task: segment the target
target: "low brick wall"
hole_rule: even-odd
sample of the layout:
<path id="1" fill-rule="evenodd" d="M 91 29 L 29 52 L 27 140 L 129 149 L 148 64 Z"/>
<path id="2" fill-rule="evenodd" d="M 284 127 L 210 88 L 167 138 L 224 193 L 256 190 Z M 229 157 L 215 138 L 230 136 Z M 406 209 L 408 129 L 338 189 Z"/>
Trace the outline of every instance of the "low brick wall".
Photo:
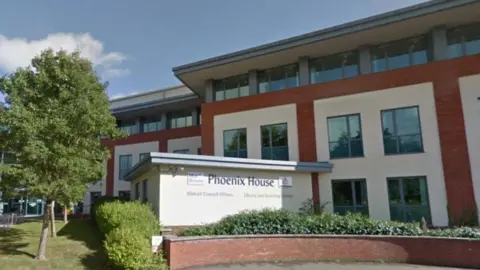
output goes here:
<path id="1" fill-rule="evenodd" d="M 390 262 L 459 267 L 480 268 L 480 241 L 464 239 L 417 237 L 377 236 L 339 236 L 317 235 L 254 235 L 252 236 L 220 236 L 198 237 L 165 237 L 163 250 L 172 269 L 180 269 L 198 266 L 207 265 L 269 261 L 334 261 L 351 262 L 355 261 L 364 262 Z"/>

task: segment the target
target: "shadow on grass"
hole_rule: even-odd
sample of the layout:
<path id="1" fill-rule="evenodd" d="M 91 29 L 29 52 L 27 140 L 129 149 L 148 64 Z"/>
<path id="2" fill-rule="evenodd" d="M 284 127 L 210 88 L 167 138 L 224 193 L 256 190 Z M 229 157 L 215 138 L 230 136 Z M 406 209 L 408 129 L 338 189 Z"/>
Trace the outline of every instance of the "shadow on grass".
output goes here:
<path id="1" fill-rule="evenodd" d="M 22 230 L 12 227 L 14 228 L 0 228 L 0 255 L 25 255 L 33 259 L 35 256 L 34 254 L 21 250 L 25 248 L 29 245 L 27 242 L 23 242 L 26 233 Z"/>
<path id="2" fill-rule="evenodd" d="M 110 269 L 107 266 L 107 259 L 102 244 L 103 236 L 93 224 L 90 220 L 71 219 L 57 234 L 59 236 L 64 236 L 71 240 L 83 242 L 92 252 L 81 259 L 82 264 L 88 269 Z"/>

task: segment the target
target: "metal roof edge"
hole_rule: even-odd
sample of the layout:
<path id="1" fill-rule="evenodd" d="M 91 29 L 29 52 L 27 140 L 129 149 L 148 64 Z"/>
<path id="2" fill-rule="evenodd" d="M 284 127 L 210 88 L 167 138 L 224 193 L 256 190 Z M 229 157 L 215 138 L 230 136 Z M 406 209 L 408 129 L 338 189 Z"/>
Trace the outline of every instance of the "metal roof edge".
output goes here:
<path id="1" fill-rule="evenodd" d="M 239 51 L 214 57 L 175 67 L 172 70 L 177 77 L 182 74 L 243 60 L 284 50 L 338 36 L 345 35 L 381 26 L 387 24 L 401 21 L 433 13 L 440 11 L 478 2 L 479 0 L 434 0 L 391 11 L 372 16 L 316 31 L 273 42 Z"/>
<path id="2" fill-rule="evenodd" d="M 198 95 L 192 92 L 192 93 L 187 94 L 173 97 L 169 98 L 152 101 L 125 106 L 111 109 L 112 114 L 116 114 L 126 112 L 138 110 L 147 108 L 157 106 L 173 103 L 186 101 L 196 99 L 198 98 Z"/>
<path id="3" fill-rule="evenodd" d="M 165 88 L 150 90 L 145 91 L 134 94 L 123 96 L 116 98 L 109 99 L 109 102 L 113 102 L 125 100 L 127 99 L 139 97 L 147 95 L 161 92 L 171 90 L 180 88 L 184 87 L 188 88 L 193 92 L 191 89 L 184 84 L 179 84 L 181 85 L 172 86 Z"/>

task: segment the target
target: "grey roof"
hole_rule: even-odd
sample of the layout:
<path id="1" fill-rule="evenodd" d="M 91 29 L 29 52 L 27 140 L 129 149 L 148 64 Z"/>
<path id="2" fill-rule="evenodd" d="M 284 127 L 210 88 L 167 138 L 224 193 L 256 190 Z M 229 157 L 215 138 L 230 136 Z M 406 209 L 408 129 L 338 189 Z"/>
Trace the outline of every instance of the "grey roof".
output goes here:
<path id="1" fill-rule="evenodd" d="M 313 32 L 251 48 L 195 62 L 173 68 L 173 72 L 177 75 L 188 73 L 212 67 L 230 63 L 289 49 L 308 44 L 369 29 L 429 14 L 474 3 L 479 2 L 480 0 L 436 0 L 423 3 L 369 17 Z"/>
<path id="2" fill-rule="evenodd" d="M 256 159 L 234 158 L 200 155 L 168 153 L 160 153 L 152 152 L 138 163 L 124 176 L 124 180 L 130 181 L 139 175 L 147 171 L 151 165 L 167 165 L 188 166 L 211 167 L 256 170 L 283 171 L 315 172 L 324 173 L 328 173 L 332 171 L 333 165 L 328 162 L 307 162 L 285 161 L 266 160 Z"/>
<path id="3" fill-rule="evenodd" d="M 112 114 L 116 114 L 125 112 L 129 112 L 144 109 L 160 106 L 168 104 L 187 101 L 194 100 L 198 99 L 198 95 L 192 92 L 191 94 L 187 94 L 179 96 L 174 96 L 174 97 L 157 100 L 140 103 L 120 107 L 111 109 Z"/>

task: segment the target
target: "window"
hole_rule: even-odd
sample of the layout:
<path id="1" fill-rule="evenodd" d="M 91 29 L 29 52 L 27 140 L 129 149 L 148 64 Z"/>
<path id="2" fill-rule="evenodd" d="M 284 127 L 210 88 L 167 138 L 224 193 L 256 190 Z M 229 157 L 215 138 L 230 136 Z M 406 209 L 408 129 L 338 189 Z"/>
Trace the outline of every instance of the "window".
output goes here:
<path id="1" fill-rule="evenodd" d="M 360 116 L 358 113 L 354 115 L 340 116 L 327 118 L 330 158 L 332 159 L 337 158 L 360 157 L 364 155 L 363 146 L 361 124 Z"/>
<path id="2" fill-rule="evenodd" d="M 475 24 L 471 25 L 465 26 L 458 28 L 452 29 L 447 32 L 448 54 L 448 58 L 453 58 L 471 55 L 478 54 L 480 53 L 480 24 Z"/>
<path id="3" fill-rule="evenodd" d="M 333 204 L 334 208 L 334 212 L 340 214 L 345 214 L 348 212 L 358 212 L 367 215 L 369 214 L 366 183 L 366 179 L 354 179 L 352 180 L 332 180 Z"/>
<path id="4" fill-rule="evenodd" d="M 186 154 L 190 154 L 190 150 L 188 149 L 181 149 L 179 150 L 174 150 L 173 153 Z"/>
<path id="5" fill-rule="evenodd" d="M 135 123 L 134 121 L 132 122 L 121 122 L 118 127 L 119 127 L 120 130 L 125 132 L 130 135 L 135 134 L 139 132 L 138 127 Z"/>
<path id="6" fill-rule="evenodd" d="M 298 64 L 293 65 L 285 66 L 263 71 L 258 73 L 259 88 L 259 92 L 263 93 L 280 90 L 288 88 L 297 87 L 299 84 L 299 79 Z"/>
<path id="7" fill-rule="evenodd" d="M 214 82 L 214 86 L 215 100 L 218 101 L 246 96 L 250 95 L 249 94 L 249 85 L 248 74 L 232 77 L 220 80 Z"/>
<path id="8" fill-rule="evenodd" d="M 148 201 L 147 194 L 147 186 L 148 182 L 147 181 L 149 180 L 143 180 L 142 185 L 142 189 L 143 193 L 142 194 L 142 198 L 144 202 Z"/>
<path id="9" fill-rule="evenodd" d="M 102 195 L 101 192 L 90 192 L 90 205 L 93 205 L 101 196 Z"/>
<path id="10" fill-rule="evenodd" d="M 428 62 L 427 55 L 427 43 L 425 37 L 421 37 L 413 38 L 379 46 L 371 50 L 372 60 L 372 72 L 379 72 L 423 64 Z"/>
<path id="11" fill-rule="evenodd" d="M 152 120 L 143 123 L 143 132 L 145 133 L 159 131 L 162 129 L 162 122 L 159 120 Z"/>
<path id="12" fill-rule="evenodd" d="M 3 152 L 2 154 L 1 152 L 2 163 L 8 165 L 17 164 L 17 160 L 16 156 L 10 153 Z"/>
<path id="13" fill-rule="evenodd" d="M 140 198 L 140 186 L 138 181 L 136 184 L 135 182 L 135 200 L 139 200 Z"/>
<path id="14" fill-rule="evenodd" d="M 191 112 L 174 112 L 176 113 L 171 113 L 170 118 L 170 128 L 180 128 L 185 127 L 192 126 L 192 116 Z"/>
<path id="15" fill-rule="evenodd" d="M 149 155 L 149 153 L 140 153 L 139 156 L 139 163 L 141 161 Z"/>
<path id="16" fill-rule="evenodd" d="M 387 178 L 388 191 L 390 211 L 391 220 L 407 222 L 415 222 L 420 221 L 423 216 L 430 223 L 430 213 L 428 191 L 426 177 L 397 177 L 395 178 Z"/>
<path id="17" fill-rule="evenodd" d="M 132 165 L 132 155 L 120 155 L 119 158 L 119 174 L 118 176 L 120 180 L 123 180 L 125 174 L 131 169 Z"/>
<path id="18" fill-rule="evenodd" d="M 126 200 L 130 201 L 129 200 L 131 199 L 130 195 L 130 191 L 119 191 L 119 198 Z"/>
<path id="19" fill-rule="evenodd" d="M 247 158 L 247 140 L 246 129 L 244 128 L 242 129 L 228 130 L 224 131 L 223 137 L 224 143 L 224 157 L 232 157 Z"/>
<path id="20" fill-rule="evenodd" d="M 419 115 L 419 110 L 417 105 L 416 107 L 402 108 L 381 111 L 384 146 L 384 154 L 392 154 L 415 153 L 423 152 L 423 146 Z"/>
<path id="21" fill-rule="evenodd" d="M 201 148 L 198 148 L 197 150 L 197 154 L 200 155 L 201 155 Z"/>
<path id="22" fill-rule="evenodd" d="M 350 52 L 341 54 L 323 57 L 319 59 L 314 60 L 310 62 L 310 80 L 312 84 L 338 80 L 343 78 L 347 78 L 357 76 L 359 72 L 359 64 L 358 66 L 359 58 L 358 53 L 354 52 Z"/>
<path id="23" fill-rule="evenodd" d="M 262 151 L 262 159 L 275 160 L 289 160 L 288 141 L 288 132 L 287 123 L 277 124 L 265 126 L 261 126 Z"/>

